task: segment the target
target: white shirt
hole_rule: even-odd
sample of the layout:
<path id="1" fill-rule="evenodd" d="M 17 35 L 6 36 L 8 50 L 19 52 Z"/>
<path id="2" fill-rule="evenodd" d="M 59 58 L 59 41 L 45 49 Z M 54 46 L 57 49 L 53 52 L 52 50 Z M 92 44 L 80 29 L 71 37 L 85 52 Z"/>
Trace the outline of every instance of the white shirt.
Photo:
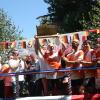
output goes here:
<path id="1" fill-rule="evenodd" d="M 8 62 L 8 63 L 10 66 L 12 70 L 12 72 L 16 72 L 14 73 L 24 71 L 24 66 L 25 68 L 24 63 L 25 62 L 19 59 L 15 60 L 16 59 L 10 59 Z M 24 75 L 19 75 L 19 81 L 24 81 Z M 15 77 L 12 77 L 13 81 L 15 81 Z"/>

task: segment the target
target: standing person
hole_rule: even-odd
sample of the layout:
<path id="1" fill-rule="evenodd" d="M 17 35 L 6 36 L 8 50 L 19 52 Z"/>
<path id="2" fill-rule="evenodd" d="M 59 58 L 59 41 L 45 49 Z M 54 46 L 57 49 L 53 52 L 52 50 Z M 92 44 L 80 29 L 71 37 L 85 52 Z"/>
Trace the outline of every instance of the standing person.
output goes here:
<path id="1" fill-rule="evenodd" d="M 95 93 L 95 69 L 91 69 L 93 70 L 84 70 L 84 79 L 85 77 L 83 84 L 85 86 L 85 90 L 87 90 L 84 92 L 89 93 Z M 92 48 L 91 50 L 91 41 L 87 40 L 83 42 L 82 47 L 84 53 L 84 57 L 82 62 L 81 60 L 83 66 L 88 67 L 89 67 L 93 66 L 92 57 L 93 56 L 92 53 L 94 52 Z"/>
<path id="2" fill-rule="evenodd" d="M 65 34 L 62 38 L 62 39 L 61 43 L 62 47 L 63 56 L 66 56 L 73 51 L 72 48 L 72 47 L 68 42 L 67 36 Z M 62 58 L 61 60 L 62 68 L 65 68 L 66 67 L 66 63 Z"/>
<path id="3" fill-rule="evenodd" d="M 16 72 L 20 72 L 24 70 L 24 61 L 19 58 L 19 52 L 17 50 L 15 50 L 12 52 L 13 59 L 11 59 L 8 61 L 8 63 L 12 71 L 11 71 L 16 73 Z M 18 76 L 14 76 L 12 77 L 12 81 L 14 86 L 14 94 L 16 94 L 17 95 L 17 93 L 15 93 L 20 91 L 17 91 L 17 90 L 20 90 L 18 89 L 16 90 L 16 88 L 19 88 L 19 86 L 16 87 L 16 82 L 19 82 L 21 91 L 22 90 L 21 88 L 23 88 L 21 86 L 24 86 L 22 85 L 24 80 L 24 75 L 18 75 Z M 20 81 L 20 82 L 19 81 Z M 19 95 L 19 94 L 18 94 Z"/>
<path id="4" fill-rule="evenodd" d="M 57 52 L 53 52 L 53 45 L 51 44 L 50 43 L 47 47 L 47 51 L 45 52 L 43 56 L 45 60 L 48 65 L 47 68 L 47 70 L 52 70 L 59 69 L 61 66 L 61 59 L 60 52 L 55 51 Z M 47 85 L 51 92 L 54 88 L 56 79 L 57 79 L 57 72 L 51 72 L 53 73 L 48 73 L 46 77 L 47 81 L 48 79 L 48 84 Z M 49 85 L 50 83 L 51 87 L 50 89 Z"/>
<path id="5" fill-rule="evenodd" d="M 72 93 L 71 89 L 71 85 L 70 72 L 68 71 L 66 72 L 58 72 L 57 75 L 58 76 L 60 77 L 56 80 L 59 80 L 58 84 L 59 83 L 61 84 L 59 85 L 63 88 L 61 89 L 60 87 L 60 90 L 64 92 L 61 92 L 66 95 L 71 95 Z M 67 36 L 65 35 L 60 38 L 57 39 L 61 41 L 59 41 L 61 43 L 58 43 L 58 42 L 57 40 L 58 45 L 59 48 L 60 46 L 60 51 L 61 53 L 60 58 L 61 56 L 60 60 L 61 58 L 61 68 L 66 68 L 66 63 L 62 56 L 64 56 L 64 57 L 68 55 L 68 54 L 72 52 L 72 47 L 68 42 Z M 59 50 L 58 48 L 57 50 Z"/>
<path id="6" fill-rule="evenodd" d="M 42 94 L 42 85 L 40 77 L 40 74 L 33 74 L 35 73 L 31 74 L 25 75 L 25 82 L 27 82 L 29 94 L 29 96 L 41 96 Z M 36 70 L 40 71 L 40 63 L 38 59 L 39 58 L 35 56 L 37 55 L 31 54 L 29 57 L 28 55 L 25 61 L 26 65 L 26 71 L 36 71 Z"/>
<path id="7" fill-rule="evenodd" d="M 50 91 L 52 95 L 61 94 L 59 95 L 63 94 L 61 95 L 66 95 L 71 94 L 69 90 L 67 82 L 64 82 L 67 80 L 65 79 L 66 73 L 64 72 L 55 72 L 51 73 L 48 73 L 47 75 L 48 83 L 49 93 Z M 54 51 L 54 45 L 53 44 L 49 44 L 47 50 L 47 52 L 45 52 L 44 57 L 48 64 L 48 70 L 56 70 L 57 68 L 57 70 L 61 68 L 62 68 L 61 62 L 62 52 L 63 51 L 62 48 L 57 49 L 59 50 Z M 59 92 L 58 93 L 56 92 L 55 94 L 55 90 Z"/>
<path id="8" fill-rule="evenodd" d="M 42 39 L 42 41 L 39 41 L 39 40 L 38 36 L 35 36 L 35 50 L 37 55 L 37 59 L 36 57 L 37 61 L 36 59 L 37 64 L 39 67 L 40 72 L 44 70 L 47 70 L 47 67 L 48 65 L 45 60 L 43 56 L 47 49 L 47 43 L 48 45 L 47 39 Z M 44 73 L 39 73 L 41 74 L 37 74 L 36 77 L 37 77 L 36 82 L 39 81 L 37 82 L 42 84 L 38 87 L 42 87 L 43 90 L 42 95 L 48 95 L 47 83 L 46 74 Z M 39 44 L 39 42 L 40 42 L 40 43 Z"/>
<path id="9" fill-rule="evenodd" d="M 26 55 L 25 63 L 26 67 L 25 65 L 25 70 L 28 71 L 30 71 L 34 69 L 33 64 L 36 62 L 33 61 L 30 55 L 28 55 L 27 57 Z M 29 85 L 30 81 L 34 80 L 33 79 L 33 75 L 31 74 L 27 74 L 29 75 L 25 75 L 25 80 Z M 33 63 L 33 62 L 34 62 L 34 63 Z"/>
<path id="10" fill-rule="evenodd" d="M 12 82 L 12 80 L 11 76 L 7 75 L 9 76 L 1 76 L 1 77 L 4 81 L 4 97 L 7 98 L 12 98 L 13 96 Z M 4 64 L 3 66 L 2 64 L 1 73 L 4 74 L 11 73 L 11 70 L 8 64 Z M 3 90 L 2 89 L 2 91 L 3 91 Z"/>
<path id="11" fill-rule="evenodd" d="M 58 82 L 61 83 L 61 87 L 63 87 L 62 92 L 63 90 L 63 94 L 67 95 L 71 95 L 72 94 L 71 87 L 71 81 L 70 74 L 71 76 L 70 71 L 66 71 L 68 72 L 59 72 L 57 73 L 59 77 L 60 75 L 61 79 L 60 77 L 61 81 L 62 82 Z M 62 41 L 60 38 L 60 46 L 61 44 L 60 48 L 62 53 L 61 58 L 61 68 L 66 68 L 66 63 L 64 59 L 62 58 L 65 57 L 70 53 L 73 51 L 72 48 L 72 46 L 68 43 L 68 39 L 66 35 L 65 35 L 63 36 L 62 37 Z"/>
<path id="12" fill-rule="evenodd" d="M 4 90 L 4 81 L 2 77 L 0 75 L 0 90 Z M 0 73 L 3 73 L 1 72 L 2 66 L 2 62 L 1 64 L 2 60 L 1 55 L 0 57 Z M 0 92 L 0 98 L 3 98 L 4 96 L 4 91 Z"/>
<path id="13" fill-rule="evenodd" d="M 39 74 L 35 74 L 35 83 L 34 92 L 35 90 L 34 95 L 37 96 L 41 96 L 46 94 L 43 94 L 44 89 L 43 86 L 44 88 L 43 83 L 44 80 L 43 77 L 42 78 L 40 72 Z M 37 71 L 41 71 L 41 59 L 37 56 L 33 58 L 36 58 L 34 59 L 35 61 L 35 66 L 34 64 L 35 67 L 36 72 Z"/>
<path id="14" fill-rule="evenodd" d="M 74 68 L 81 67 L 83 66 L 79 63 L 83 60 L 83 58 L 84 54 L 82 50 L 79 49 L 79 40 L 73 40 L 72 42 L 72 46 L 73 52 L 70 53 L 65 57 L 62 58 L 66 61 L 66 67 Z M 76 71 L 71 71 L 71 82 L 72 90 L 72 94 L 79 94 L 79 88 L 81 85 L 83 81 L 83 75 L 82 71 L 78 71 L 80 70 Z"/>
<path id="15" fill-rule="evenodd" d="M 100 38 L 98 38 L 96 44 L 95 49 L 94 47 L 94 52 L 91 54 L 95 56 L 92 57 L 92 61 L 94 62 L 94 65 L 97 65 L 99 67 L 100 65 Z M 95 82 L 96 88 L 98 93 L 100 93 L 100 68 L 99 68 L 97 68 L 96 71 Z"/>
<path id="16" fill-rule="evenodd" d="M 48 43 L 47 39 L 42 39 L 42 41 L 40 41 L 40 45 L 38 47 L 39 52 L 38 53 L 39 56 L 38 59 L 40 63 L 40 71 L 43 70 L 48 70 L 48 68 L 51 69 L 48 67 L 49 65 L 46 59 L 45 59 L 47 52 Z M 48 95 L 48 80 L 46 76 L 48 75 L 45 74 L 40 74 L 39 76 L 41 79 L 43 86 L 44 92 L 43 90 L 44 94 L 44 95 Z M 38 41 L 39 41 L 37 36 L 36 39 Z"/>

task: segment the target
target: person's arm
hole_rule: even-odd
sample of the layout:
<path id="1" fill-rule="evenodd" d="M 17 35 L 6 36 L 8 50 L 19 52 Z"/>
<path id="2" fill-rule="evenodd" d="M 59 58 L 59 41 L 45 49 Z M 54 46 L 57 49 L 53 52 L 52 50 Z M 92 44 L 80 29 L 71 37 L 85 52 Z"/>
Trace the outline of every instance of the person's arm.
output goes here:
<path id="1" fill-rule="evenodd" d="M 83 61 L 79 62 L 85 67 L 86 66 L 92 66 L 93 63 L 91 62 Z"/>
<path id="2" fill-rule="evenodd" d="M 100 65 L 100 59 L 98 62 L 97 60 L 97 64 Z"/>
<path id="3" fill-rule="evenodd" d="M 63 57 L 63 59 L 66 63 L 75 64 L 77 62 L 73 61 L 69 61 L 66 57 Z"/>
<path id="4" fill-rule="evenodd" d="M 80 64 L 81 62 L 81 60 L 82 62 L 84 57 L 84 53 L 81 49 L 78 54 L 76 61 L 75 59 L 75 64 Z"/>
<path id="5" fill-rule="evenodd" d="M 28 63 L 27 65 L 26 61 L 24 61 L 25 69 L 26 71 L 28 68 Z"/>
<path id="6" fill-rule="evenodd" d="M 62 56 L 62 59 L 66 62 L 66 66 L 68 64 L 74 64 L 76 62 L 74 61 L 69 60 L 73 53 L 70 54 L 65 57 L 64 53 Z"/>
<path id="7" fill-rule="evenodd" d="M 92 62 L 82 61 L 81 62 L 81 63 L 86 64 L 92 64 Z"/>
<path id="8" fill-rule="evenodd" d="M 38 55 L 38 51 L 37 53 L 38 50 L 43 57 L 43 54 L 40 47 L 41 47 L 40 43 L 39 42 L 38 36 L 35 36 L 35 50 Z M 36 49 L 37 49 L 37 50 L 36 51 Z"/>

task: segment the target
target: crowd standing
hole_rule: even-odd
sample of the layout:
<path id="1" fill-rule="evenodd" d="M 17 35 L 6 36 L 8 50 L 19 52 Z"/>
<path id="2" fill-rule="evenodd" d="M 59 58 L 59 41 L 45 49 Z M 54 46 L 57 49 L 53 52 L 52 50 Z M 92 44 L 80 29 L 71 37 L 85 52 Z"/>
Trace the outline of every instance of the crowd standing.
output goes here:
<path id="1" fill-rule="evenodd" d="M 36 96 L 55 95 L 70 95 L 75 94 L 73 95 L 82 94 L 89 94 L 100 93 L 100 68 L 95 69 L 75 70 L 70 70 L 62 72 L 57 71 L 58 69 L 65 68 L 80 68 L 84 67 L 84 66 L 88 68 L 91 67 L 100 66 L 100 39 L 97 39 L 96 43 L 97 43 L 94 48 L 91 48 L 91 41 L 87 40 L 82 43 L 81 48 L 79 48 L 80 46 L 80 41 L 76 39 L 73 40 L 71 44 L 70 45 L 64 36 L 63 40 L 64 39 L 56 49 L 54 49 L 54 44 L 50 43 L 48 44 L 46 39 L 41 40 L 41 45 L 38 44 L 38 49 L 39 51 L 37 55 L 35 55 L 31 54 L 24 57 L 25 58 L 20 57 L 18 50 L 14 50 L 9 56 L 7 61 L 3 65 L 2 62 L 2 57 L 0 57 L 0 74 L 7 73 L 14 73 L 26 71 L 30 72 L 35 71 L 51 70 L 52 71 L 56 70 L 55 72 L 51 72 L 43 74 L 44 73 L 32 74 L 19 75 L 11 76 L 0 76 L 0 89 L 4 90 L 4 95 L 0 93 L 0 97 L 14 97 L 18 96 L 16 94 L 20 96 Z M 38 37 L 34 37 L 36 38 L 36 44 L 38 41 Z"/>

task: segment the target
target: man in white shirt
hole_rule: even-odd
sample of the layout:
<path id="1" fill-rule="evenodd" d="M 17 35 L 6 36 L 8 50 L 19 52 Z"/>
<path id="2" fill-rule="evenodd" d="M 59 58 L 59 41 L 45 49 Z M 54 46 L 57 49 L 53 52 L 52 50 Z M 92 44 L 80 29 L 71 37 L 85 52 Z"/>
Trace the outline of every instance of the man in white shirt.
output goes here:
<path id="1" fill-rule="evenodd" d="M 16 50 L 12 52 L 12 56 L 13 58 L 8 61 L 8 63 L 13 73 L 14 71 L 15 73 L 18 72 L 24 71 L 24 66 L 25 68 L 24 63 L 24 61 L 20 59 L 19 58 L 19 54 L 17 50 Z M 16 90 L 18 89 L 16 89 L 18 84 L 20 84 L 21 85 L 23 83 L 24 79 L 24 75 L 18 75 L 18 77 L 14 76 L 12 77 L 12 81 L 14 85 L 14 93 L 16 93 L 17 96 L 17 93 L 16 92 L 20 92 Z M 18 81 L 20 83 L 17 84 Z M 20 85 L 20 87 L 21 87 L 21 86 Z M 22 90 L 22 89 L 21 88 L 21 90 Z M 19 96 L 19 93 L 18 94 Z"/>

